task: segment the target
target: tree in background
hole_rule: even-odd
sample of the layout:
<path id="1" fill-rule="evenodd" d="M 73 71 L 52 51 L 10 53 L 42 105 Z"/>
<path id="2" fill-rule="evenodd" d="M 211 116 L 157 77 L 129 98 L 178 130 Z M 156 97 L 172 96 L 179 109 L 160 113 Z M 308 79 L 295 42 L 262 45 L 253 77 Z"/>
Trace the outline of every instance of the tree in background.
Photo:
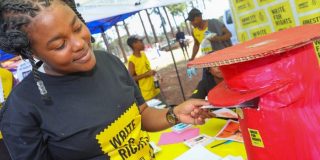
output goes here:
<path id="1" fill-rule="evenodd" d="M 93 43 L 92 42 L 92 46 L 93 50 L 105 50 L 104 46 L 102 45 L 105 45 L 103 41 L 97 41 Z"/>
<path id="2" fill-rule="evenodd" d="M 176 18 L 174 17 L 179 16 L 183 16 L 184 20 L 186 19 L 184 13 L 186 12 L 187 6 L 185 3 L 178 3 L 180 4 L 175 4 L 167 6 L 167 7 L 172 15 L 176 25 L 176 27 L 178 27 L 176 22 Z M 185 20 L 185 26 L 187 27 L 187 31 L 190 35 L 191 33 L 188 26 L 187 22 Z"/>

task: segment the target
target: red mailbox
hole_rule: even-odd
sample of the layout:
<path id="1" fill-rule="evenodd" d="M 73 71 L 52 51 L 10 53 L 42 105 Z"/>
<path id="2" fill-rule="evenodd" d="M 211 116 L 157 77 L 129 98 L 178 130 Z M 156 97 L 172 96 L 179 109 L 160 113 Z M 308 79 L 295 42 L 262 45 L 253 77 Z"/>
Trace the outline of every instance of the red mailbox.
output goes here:
<path id="1" fill-rule="evenodd" d="M 189 63 L 188 66 L 201 67 L 219 66 L 225 80 L 211 90 L 208 96 L 209 102 L 216 106 L 230 106 L 240 104 L 253 99 L 260 99 L 255 107 L 244 107 L 237 110 L 248 158 L 250 160 L 318 160 L 320 157 L 320 69 L 313 44 L 314 41 L 320 39 L 320 24 L 297 27 L 281 31 L 234 46 L 197 59 Z"/>

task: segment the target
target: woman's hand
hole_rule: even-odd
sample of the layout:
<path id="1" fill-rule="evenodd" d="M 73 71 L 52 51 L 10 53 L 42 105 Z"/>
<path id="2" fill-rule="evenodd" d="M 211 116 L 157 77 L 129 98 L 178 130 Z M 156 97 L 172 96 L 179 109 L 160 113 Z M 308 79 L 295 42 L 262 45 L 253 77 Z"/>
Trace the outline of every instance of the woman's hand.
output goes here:
<path id="1" fill-rule="evenodd" d="M 156 72 L 155 70 L 148 70 L 150 71 L 146 72 L 146 75 L 149 76 L 153 76 L 157 73 Z"/>
<path id="2" fill-rule="evenodd" d="M 180 122 L 184 123 L 197 125 L 204 124 L 206 118 L 211 118 L 215 117 L 215 115 L 207 110 L 205 109 L 201 109 L 200 107 L 205 105 L 209 105 L 209 103 L 207 101 L 199 99 L 191 99 L 182 103 L 174 108 L 174 113 L 177 117 Z"/>

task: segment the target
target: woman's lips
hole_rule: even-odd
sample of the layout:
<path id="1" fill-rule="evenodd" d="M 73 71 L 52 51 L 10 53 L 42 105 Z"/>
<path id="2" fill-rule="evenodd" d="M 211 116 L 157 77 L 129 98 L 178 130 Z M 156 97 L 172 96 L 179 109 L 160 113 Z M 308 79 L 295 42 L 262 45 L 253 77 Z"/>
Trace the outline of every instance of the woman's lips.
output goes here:
<path id="1" fill-rule="evenodd" d="M 89 48 L 87 49 L 83 52 L 82 51 L 81 55 L 75 58 L 74 62 L 79 63 L 84 63 L 88 62 L 91 58 L 91 53 Z"/>

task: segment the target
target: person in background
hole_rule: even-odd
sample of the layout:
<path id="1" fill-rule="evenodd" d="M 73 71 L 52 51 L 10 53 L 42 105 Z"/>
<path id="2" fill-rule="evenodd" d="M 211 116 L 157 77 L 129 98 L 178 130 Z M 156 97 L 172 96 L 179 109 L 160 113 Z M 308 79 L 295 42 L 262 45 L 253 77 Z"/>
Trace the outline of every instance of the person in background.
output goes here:
<path id="1" fill-rule="evenodd" d="M 137 83 L 139 87 L 142 94 L 143 98 L 147 101 L 154 98 L 161 99 L 163 102 L 163 99 L 160 94 L 160 90 L 158 86 L 155 85 L 154 76 L 156 75 L 156 71 L 151 69 L 150 63 L 144 51 L 145 47 L 144 43 L 143 42 L 143 38 L 137 35 L 132 35 L 127 39 L 127 43 L 129 47 L 133 50 L 133 52 L 130 56 L 128 62 L 128 70 L 130 74 Z"/>
<path id="2" fill-rule="evenodd" d="M 186 60 L 187 57 L 189 60 L 189 57 L 185 40 L 185 36 L 184 32 L 180 30 L 180 27 L 177 27 L 176 40 L 179 44 L 181 49 L 182 49 L 185 60 Z"/>
<path id="3" fill-rule="evenodd" d="M 190 98 L 205 99 L 211 89 L 215 87 L 218 83 L 222 82 L 223 80 L 222 74 L 218 67 L 209 67 L 208 70 L 210 74 L 210 75 L 207 76 L 199 82 L 196 88 L 193 92 Z"/>
<path id="4" fill-rule="evenodd" d="M 231 32 L 227 29 L 225 25 L 218 20 L 216 19 L 211 19 L 205 20 L 202 18 L 202 14 L 198 9 L 194 8 L 188 13 L 188 18 L 185 20 L 189 20 L 194 28 L 193 27 L 192 34 L 192 35 L 194 39 L 194 43 L 192 53 L 190 60 L 194 59 L 198 53 L 200 46 L 200 44 L 204 43 L 206 41 L 210 41 L 210 45 L 203 45 L 200 51 L 206 54 L 209 53 L 223 49 L 232 45 L 230 38 L 232 37 Z M 206 79 L 206 76 L 210 76 L 208 69 L 204 69 L 203 71 L 203 75 L 202 79 Z M 211 35 L 216 35 L 214 36 L 209 36 Z"/>
<path id="5" fill-rule="evenodd" d="M 1 81 L 0 86 L 0 107 L 0 115 L 2 111 L 2 109 L 1 111 L 2 105 L 8 97 L 11 91 L 14 85 L 14 78 L 12 73 L 6 69 L 4 67 L 3 69 L 0 63 L 0 77 Z M 0 131 L 0 160 L 8 160 L 10 159 L 9 154 L 2 139 L 1 129 Z"/>
<path id="6" fill-rule="evenodd" d="M 117 57 L 103 51 L 93 51 L 91 34 L 85 22 L 73 4 L 66 0 L 0 0 L 0 49 L 6 52 L 13 53 L 29 60 L 32 66 L 32 72 L 17 85 L 11 92 L 0 114 L 0 127 L 5 144 L 13 160 L 56 160 L 60 159 L 73 160 L 77 159 L 94 160 L 124 159 L 133 160 L 139 159 L 150 160 L 155 159 L 152 147 L 148 144 L 150 140 L 147 132 L 154 132 L 166 129 L 180 122 L 197 125 L 206 123 L 204 119 L 211 116 L 200 106 L 209 105 L 207 101 L 196 99 L 188 100 L 173 108 L 157 109 L 149 107 L 145 102 L 136 84 L 121 61 Z M 44 63 L 38 68 L 35 62 L 35 57 Z"/>
<path id="7" fill-rule="evenodd" d="M 1 97 L 0 99 L 2 99 L 6 100 L 14 85 L 14 78 L 12 73 L 8 70 L 2 67 L 0 63 L 0 76 L 2 84 L 2 87 L 0 87 L 4 90 L 2 91 L 0 91 L 2 96 L 3 96 L 3 98 Z M 1 109 L 1 104 L 0 107 Z"/>

